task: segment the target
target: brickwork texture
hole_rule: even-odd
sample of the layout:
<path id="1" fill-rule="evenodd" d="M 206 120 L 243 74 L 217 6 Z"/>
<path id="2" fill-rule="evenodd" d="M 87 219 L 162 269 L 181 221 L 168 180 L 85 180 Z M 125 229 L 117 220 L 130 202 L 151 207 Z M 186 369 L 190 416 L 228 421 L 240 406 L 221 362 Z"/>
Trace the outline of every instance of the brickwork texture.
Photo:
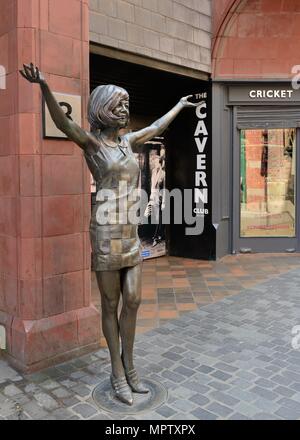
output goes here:
<path id="1" fill-rule="evenodd" d="M 107 0 L 90 0 L 90 38 L 92 42 L 150 57 L 178 65 L 210 73 L 211 69 L 211 0 L 196 1 L 192 0 Z"/>

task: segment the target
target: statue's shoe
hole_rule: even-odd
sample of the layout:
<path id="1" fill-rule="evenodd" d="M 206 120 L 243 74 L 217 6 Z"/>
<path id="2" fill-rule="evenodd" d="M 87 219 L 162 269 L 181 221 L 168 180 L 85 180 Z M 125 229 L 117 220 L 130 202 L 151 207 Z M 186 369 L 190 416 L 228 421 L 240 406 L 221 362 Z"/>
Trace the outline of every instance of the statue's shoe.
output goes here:
<path id="1" fill-rule="evenodd" d="M 110 378 L 115 397 L 124 403 L 131 406 L 133 403 L 133 398 L 131 390 L 129 386 L 125 377 L 117 378 L 116 378 L 112 375 L 111 374 Z"/>
<path id="2" fill-rule="evenodd" d="M 144 386 L 140 380 L 138 375 L 135 369 L 125 373 L 126 375 L 127 382 L 131 389 L 134 393 L 145 394 L 147 394 L 150 390 Z"/>

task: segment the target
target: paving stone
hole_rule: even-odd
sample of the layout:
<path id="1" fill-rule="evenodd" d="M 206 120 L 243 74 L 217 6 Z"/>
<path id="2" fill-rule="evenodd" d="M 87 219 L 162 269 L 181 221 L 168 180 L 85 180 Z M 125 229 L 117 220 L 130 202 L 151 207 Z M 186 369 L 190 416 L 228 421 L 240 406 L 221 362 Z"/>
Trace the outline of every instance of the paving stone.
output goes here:
<path id="1" fill-rule="evenodd" d="M 170 405 L 177 411 L 180 411 L 184 413 L 188 413 L 197 407 L 198 403 L 197 404 L 197 405 L 191 402 L 193 401 L 190 400 L 178 400 L 174 402 Z M 208 402 L 209 402 L 208 398 L 207 401 Z M 204 397 L 203 399 L 205 399 Z"/>
<path id="2" fill-rule="evenodd" d="M 23 411 L 27 414 L 33 419 L 38 420 L 50 414 L 46 411 L 46 410 L 42 408 L 36 403 L 32 401 L 29 402 L 23 406 Z"/>
<path id="3" fill-rule="evenodd" d="M 66 398 L 72 395 L 67 389 L 62 388 L 58 388 L 53 390 L 52 389 L 52 394 L 57 398 L 59 399 Z"/>
<path id="4" fill-rule="evenodd" d="M 278 399 L 278 394 L 269 390 L 263 388 L 258 386 L 254 386 L 254 387 L 249 389 L 250 392 L 266 399 L 271 400 L 275 400 L 277 397 Z"/>
<path id="5" fill-rule="evenodd" d="M 245 402 L 241 402 L 235 407 L 235 411 L 242 414 L 247 417 L 251 419 L 254 418 L 255 414 L 257 414 L 258 411 L 256 407 L 249 404 Z"/>
<path id="6" fill-rule="evenodd" d="M 108 415 L 101 413 L 103 414 L 98 414 L 95 416 L 89 419 L 90 420 L 113 420 L 111 419 L 113 418 Z M 135 420 L 134 418 L 130 420 Z M 126 419 L 129 420 L 129 418 Z"/>
<path id="7" fill-rule="evenodd" d="M 196 373 L 193 377 L 192 379 L 198 383 L 206 385 L 208 383 L 212 380 L 211 376 L 206 374 L 200 373 Z"/>
<path id="8" fill-rule="evenodd" d="M 86 373 L 81 371 L 77 371 L 75 372 L 70 374 L 70 377 L 73 379 L 79 379 L 84 376 L 86 375 Z"/>
<path id="9" fill-rule="evenodd" d="M 283 419 L 288 420 L 300 420 L 300 415 L 299 411 L 291 408 L 284 407 L 280 407 L 279 410 L 276 411 L 275 414 Z"/>
<path id="10" fill-rule="evenodd" d="M 97 410 L 93 407 L 91 405 L 84 403 L 80 403 L 82 404 L 78 404 L 73 407 L 72 408 L 73 411 L 79 414 L 84 418 L 88 418 L 96 414 L 97 412 Z"/>
<path id="11" fill-rule="evenodd" d="M 214 402 L 212 403 L 206 407 L 207 410 L 222 417 L 228 417 L 233 411 L 232 409 L 224 405 L 220 404 L 216 402 Z"/>
<path id="12" fill-rule="evenodd" d="M 163 377 L 171 381 L 171 382 L 178 383 L 182 383 L 185 379 L 185 377 L 180 374 L 175 373 L 171 371 L 165 371 L 162 373 L 162 377 Z"/>
<path id="13" fill-rule="evenodd" d="M 271 389 L 275 387 L 276 385 L 275 383 L 271 381 L 264 378 L 260 378 L 255 381 L 255 384 L 261 387 Z"/>
<path id="14" fill-rule="evenodd" d="M 46 394 L 47 393 L 38 393 L 34 395 L 34 397 L 41 406 L 46 409 L 50 411 L 58 408 L 59 406 L 59 405 L 51 396 Z"/>
<path id="15" fill-rule="evenodd" d="M 228 384 L 224 384 L 226 383 L 215 381 L 211 381 L 213 382 L 209 382 L 208 385 L 210 387 L 220 391 L 225 391 L 231 388 L 232 387 Z"/>
<path id="16" fill-rule="evenodd" d="M 28 395 L 23 394 L 19 394 L 17 395 L 12 397 L 11 399 L 17 404 L 21 406 L 22 406 L 30 401 L 30 399 Z"/>
<path id="17" fill-rule="evenodd" d="M 275 414 L 270 414 L 266 412 L 262 412 L 260 413 L 259 413 L 254 416 L 254 420 L 261 420 L 266 421 L 277 420 L 281 419 L 279 417 L 274 415 Z"/>
<path id="18" fill-rule="evenodd" d="M 205 394 L 209 392 L 211 390 L 208 386 L 200 384 L 196 382 L 187 382 L 183 384 L 183 386 L 189 389 L 193 393 L 197 392 L 197 393 L 201 394 Z"/>
<path id="19" fill-rule="evenodd" d="M 294 383 L 292 384 L 291 384 L 289 388 L 293 389 L 291 390 L 295 390 L 299 392 L 300 392 L 300 383 Z"/>
<path id="20" fill-rule="evenodd" d="M 242 414 L 238 413 L 236 413 L 232 414 L 229 418 L 228 416 L 228 420 L 241 421 L 247 420 L 251 420 L 250 418 Z"/>
<path id="21" fill-rule="evenodd" d="M 217 379 L 222 381 L 226 381 L 231 378 L 232 378 L 232 375 L 225 373 L 221 371 L 216 371 L 212 373 L 211 372 L 211 377 L 212 376 Z"/>
<path id="22" fill-rule="evenodd" d="M 62 404 L 66 407 L 71 407 L 77 404 L 78 403 L 80 403 L 80 401 L 77 397 L 73 396 L 74 397 L 70 397 L 68 398 L 62 399 Z"/>
<path id="23" fill-rule="evenodd" d="M 280 405 L 276 403 L 266 399 L 260 397 L 251 404 L 254 405 L 258 408 L 264 412 L 273 413 L 274 413 L 279 409 Z"/>
<path id="24" fill-rule="evenodd" d="M 56 388 L 59 388 L 60 386 L 61 385 L 57 382 L 50 379 L 48 380 L 47 380 L 41 383 L 40 384 L 41 387 L 48 390 L 52 390 Z"/>
<path id="25" fill-rule="evenodd" d="M 295 395 L 296 393 L 296 391 L 290 388 L 289 388 L 282 386 L 276 386 L 278 387 L 274 388 L 274 392 L 275 392 L 285 397 L 287 397 L 289 398 Z"/>
<path id="26" fill-rule="evenodd" d="M 91 390 L 86 386 L 84 385 L 79 385 L 77 386 L 72 388 L 72 392 L 73 390 L 74 394 L 78 394 L 81 397 L 85 397 L 91 394 Z"/>
<path id="27" fill-rule="evenodd" d="M 294 400 L 300 403 L 300 393 L 297 393 L 293 395 L 292 398 Z"/>
<path id="28" fill-rule="evenodd" d="M 257 378 L 257 375 L 253 373 L 247 371 L 241 370 L 236 373 L 236 377 L 237 376 L 240 378 L 250 382 L 254 382 Z"/>
<path id="29" fill-rule="evenodd" d="M 55 418 L 55 420 L 67 420 L 71 419 L 74 415 L 71 411 L 65 408 L 59 408 L 61 409 L 54 410 L 51 414 L 51 416 Z"/>
<path id="30" fill-rule="evenodd" d="M 27 385 L 26 385 L 24 389 L 25 393 L 33 394 L 35 393 L 42 392 L 41 388 L 40 386 L 35 384 L 36 383 L 31 383 Z"/>
<path id="31" fill-rule="evenodd" d="M 300 374 L 297 373 L 293 371 L 288 370 L 284 370 L 286 371 L 283 371 L 282 376 L 288 379 L 291 379 L 293 383 L 294 382 L 300 382 Z M 299 369 L 300 361 L 300 360 L 297 359 L 297 365 Z"/>
<path id="32" fill-rule="evenodd" d="M 17 412 L 15 413 L 10 415 L 6 417 L 6 420 L 30 420 L 30 417 L 23 412 Z"/>
<path id="33" fill-rule="evenodd" d="M 188 378 L 194 375 L 196 373 L 192 369 L 180 366 L 181 367 L 177 367 L 174 371 L 175 372 L 182 375 L 187 378 Z"/>
<path id="34" fill-rule="evenodd" d="M 9 397 L 12 397 L 22 393 L 22 392 L 19 388 L 12 384 L 7 386 L 6 386 L 3 391 L 3 394 Z"/>
<path id="35" fill-rule="evenodd" d="M 195 416 L 198 420 L 217 420 L 218 416 L 217 415 L 205 410 L 206 409 L 197 408 L 197 409 L 191 412 L 191 414 Z"/>
<path id="36" fill-rule="evenodd" d="M 257 399 L 257 395 L 248 391 L 242 389 L 238 387 L 233 387 L 227 391 L 228 394 L 241 401 L 248 402 L 250 403 Z"/>
<path id="37" fill-rule="evenodd" d="M 15 413 L 16 411 L 16 405 L 14 401 L 8 398 L 2 398 L 0 402 L 0 415 L 5 418 Z"/>
<path id="38" fill-rule="evenodd" d="M 174 362 L 170 360 L 166 359 L 165 359 L 158 361 L 158 365 L 159 365 L 161 369 L 168 369 L 168 370 L 172 368 L 174 366 Z"/>
<path id="39" fill-rule="evenodd" d="M 206 405 L 210 402 L 210 399 L 200 394 L 196 394 L 188 400 L 196 404 L 201 407 L 205 406 Z"/>
<path id="40" fill-rule="evenodd" d="M 293 381 L 294 383 L 293 379 L 285 377 L 281 375 L 275 375 L 270 378 L 272 381 L 280 385 L 287 386 L 289 386 Z"/>
<path id="41" fill-rule="evenodd" d="M 180 386 L 172 390 L 172 395 L 173 395 L 178 398 L 184 400 L 184 399 L 188 399 L 193 395 L 195 394 L 195 391 L 191 389 L 183 387 L 184 386 Z M 208 387 L 207 392 L 209 389 Z"/>
<path id="42" fill-rule="evenodd" d="M 283 398 L 279 400 L 278 401 L 277 403 L 288 408 L 290 408 L 299 412 L 299 417 L 300 415 L 300 403 L 292 399 L 287 398 Z"/>
<path id="43" fill-rule="evenodd" d="M 47 375 L 46 373 L 35 373 L 25 376 L 28 382 L 33 382 L 38 384 L 43 382 L 48 379 L 49 379 L 48 374 L 48 370 L 45 371 L 47 371 Z"/>
<path id="44" fill-rule="evenodd" d="M 5 382 L 9 380 L 12 381 L 15 379 L 16 379 L 20 378 L 19 374 L 12 368 L 7 364 L 7 362 L 1 359 L 0 360 L 0 370 L 1 372 L 0 377 L 0 381 L 1 381 Z"/>
<path id="45" fill-rule="evenodd" d="M 253 387 L 253 381 L 252 383 L 243 379 L 237 378 L 236 378 L 232 380 L 231 379 L 230 384 L 235 386 L 238 387 L 243 390 L 248 390 L 252 385 Z"/>
<path id="46" fill-rule="evenodd" d="M 172 408 L 167 405 L 164 405 L 162 406 L 156 410 L 157 413 L 166 418 L 170 418 L 172 416 L 177 412 L 172 409 Z"/>
<path id="47" fill-rule="evenodd" d="M 238 368 L 231 365 L 229 365 L 223 362 L 219 362 L 214 365 L 214 367 L 215 369 L 224 371 L 228 373 L 233 373 L 239 370 L 238 369 Z"/>
<path id="48" fill-rule="evenodd" d="M 177 361 L 181 360 L 182 358 L 182 356 L 177 353 L 169 352 L 167 352 L 165 353 L 161 356 L 176 362 Z"/>
<path id="49" fill-rule="evenodd" d="M 80 385 L 82 384 L 78 381 L 70 380 L 71 379 L 66 379 L 61 381 L 60 381 L 58 385 L 59 385 L 59 387 L 63 386 L 65 388 L 69 389 L 75 386 Z"/>
<path id="50" fill-rule="evenodd" d="M 196 371 L 202 372 L 200 373 L 208 374 L 214 371 L 214 368 L 211 367 L 206 365 L 202 365 L 196 369 L 198 370 Z"/>
<path id="51" fill-rule="evenodd" d="M 213 391 L 208 395 L 212 400 L 216 400 L 218 402 L 226 405 L 232 407 L 239 403 L 239 399 L 238 399 L 220 391 Z"/>
<path id="52" fill-rule="evenodd" d="M 267 379 L 271 377 L 273 375 L 272 372 L 274 372 L 273 368 L 275 368 L 275 371 L 278 371 L 278 367 L 274 366 L 269 366 L 269 367 L 266 367 L 266 369 L 259 368 L 255 368 L 253 369 L 253 373 L 259 377 Z M 267 368 L 268 368 L 270 369 L 268 370 Z M 280 371 L 280 368 L 279 369 Z"/>
<path id="53" fill-rule="evenodd" d="M 80 381 L 88 385 L 96 385 L 100 382 L 98 377 L 95 377 L 90 375 L 86 375 L 82 377 L 81 376 Z"/>

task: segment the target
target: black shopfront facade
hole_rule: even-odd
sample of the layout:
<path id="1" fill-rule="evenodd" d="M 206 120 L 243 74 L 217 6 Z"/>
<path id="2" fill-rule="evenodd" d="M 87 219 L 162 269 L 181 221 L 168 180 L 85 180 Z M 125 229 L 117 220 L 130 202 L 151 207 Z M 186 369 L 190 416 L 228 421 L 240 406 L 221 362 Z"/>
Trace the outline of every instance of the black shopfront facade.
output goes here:
<path id="1" fill-rule="evenodd" d="M 293 88 L 291 81 L 249 81 L 214 81 L 213 86 L 213 170 L 212 178 L 213 222 L 216 227 L 216 256 L 220 257 L 229 253 L 284 252 L 300 252 L 300 181 L 299 177 L 300 163 L 300 91 Z"/>
<path id="2" fill-rule="evenodd" d="M 170 220 L 166 228 L 166 247 L 167 255 L 199 259 L 216 259 L 216 231 L 212 219 L 212 174 L 211 97 L 211 82 L 208 74 L 161 63 L 157 67 L 155 60 L 139 57 L 133 57 L 119 51 L 106 50 L 100 46 L 90 45 L 90 77 L 91 91 L 100 84 L 115 84 L 124 88 L 129 92 L 131 120 L 129 129 L 137 130 L 149 125 L 172 108 L 182 96 L 193 95 L 192 100 L 202 101 L 202 106 L 197 113 L 195 108 L 183 110 L 159 140 L 155 138 L 151 145 L 151 150 L 156 149 L 155 144 L 163 143 L 165 151 L 166 189 L 170 191 L 175 190 L 182 194 L 181 206 L 174 207 L 173 197 L 169 198 Z M 182 212 L 182 221 L 178 221 L 178 216 L 174 215 L 174 209 Z M 185 196 L 184 190 L 190 190 L 189 196 Z M 148 150 L 150 145 L 145 145 L 142 149 Z"/>

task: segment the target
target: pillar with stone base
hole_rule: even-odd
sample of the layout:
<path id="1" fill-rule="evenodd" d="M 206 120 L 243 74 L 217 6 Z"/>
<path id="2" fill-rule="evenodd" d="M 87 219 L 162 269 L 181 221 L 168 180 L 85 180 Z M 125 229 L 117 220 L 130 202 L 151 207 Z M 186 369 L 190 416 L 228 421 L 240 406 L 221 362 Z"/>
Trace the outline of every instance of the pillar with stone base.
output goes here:
<path id="1" fill-rule="evenodd" d="M 88 0 L 0 0 L 0 63 L 6 70 L 6 89 L 0 91 L 0 326 L 5 329 L 6 345 L 5 353 L 13 365 L 26 372 L 34 371 L 97 348 L 100 340 L 100 322 L 98 310 L 91 304 L 90 281 L 90 249 L 88 228 L 90 213 L 90 178 L 81 150 L 69 140 L 42 139 L 42 99 L 39 86 L 25 81 L 18 72 L 23 63 L 33 62 L 41 69 L 53 91 L 82 96 L 82 115 L 86 114 L 87 99 L 89 94 L 89 45 Z M 81 124 L 87 126 L 84 118 Z"/>

